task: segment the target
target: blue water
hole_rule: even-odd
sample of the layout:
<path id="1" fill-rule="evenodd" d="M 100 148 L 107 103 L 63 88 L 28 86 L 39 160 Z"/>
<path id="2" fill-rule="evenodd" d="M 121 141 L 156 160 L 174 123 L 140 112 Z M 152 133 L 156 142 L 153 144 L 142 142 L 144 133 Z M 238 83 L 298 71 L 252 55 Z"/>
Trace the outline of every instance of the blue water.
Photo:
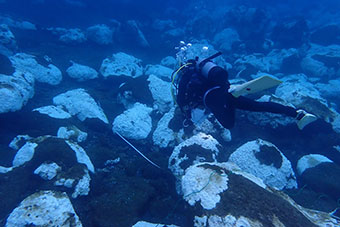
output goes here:
<path id="1" fill-rule="evenodd" d="M 140 220 L 146 220 L 156 223 L 170 223 L 182 226 L 192 226 L 193 210 L 176 192 L 176 179 L 167 168 L 168 160 L 173 148 L 155 149 L 152 143 L 152 135 L 142 141 L 132 141 L 164 170 L 156 170 L 112 132 L 112 121 L 126 109 L 116 98 L 121 91 L 120 85 L 125 82 L 128 90 L 133 90 L 134 100 L 152 106 L 153 101 L 146 81 L 148 74 L 136 79 L 117 77 L 104 80 L 100 74 L 98 79 L 82 82 L 78 82 L 66 75 L 66 70 L 70 65 L 70 60 L 89 66 L 99 71 L 103 59 L 117 52 L 124 52 L 142 60 L 142 65 L 159 64 L 163 58 L 176 55 L 178 46 L 180 41 L 196 43 L 203 42 L 214 43 L 214 36 L 225 28 L 231 28 L 238 32 L 239 40 L 233 43 L 230 49 L 222 51 L 224 59 L 234 67 L 229 72 L 230 79 L 235 79 L 240 71 L 234 63 L 241 56 L 256 54 L 267 55 L 271 50 L 295 48 L 298 52 L 284 62 L 279 70 L 272 72 L 284 77 L 293 74 L 306 73 L 309 79 L 317 76 L 305 72 L 299 62 L 312 43 L 325 46 L 340 45 L 340 2 L 335 0 L 316 1 L 223 0 L 198 1 L 160 0 L 13 0 L 0 0 L 0 25 L 5 17 L 16 21 L 28 21 L 36 26 L 37 30 L 27 30 L 8 25 L 15 37 L 17 48 L 8 56 L 21 52 L 34 55 L 41 64 L 46 64 L 43 59 L 47 55 L 63 74 L 63 81 L 58 85 L 54 86 L 36 82 L 34 89 L 35 94 L 21 109 L 14 112 L 0 113 L 0 166 L 11 166 L 15 152 L 7 146 L 15 136 L 26 134 L 33 137 L 45 135 L 55 135 L 59 127 L 66 123 L 60 120 L 52 121 L 47 117 L 33 113 L 32 109 L 51 104 L 53 97 L 61 93 L 80 87 L 85 88 L 104 110 L 111 124 L 105 125 L 97 121 L 80 121 L 75 117 L 65 122 L 71 124 L 88 133 L 88 140 L 82 144 L 97 169 L 105 168 L 104 161 L 120 157 L 120 163 L 110 172 L 99 172 L 92 175 L 90 195 L 71 200 L 84 226 L 130 226 Z M 340 152 L 333 147 L 340 146 L 340 134 L 335 132 L 330 121 L 321 118 L 301 132 L 292 124 L 276 128 L 251 124 L 244 115 L 239 115 L 235 126 L 232 130 L 232 141 L 224 144 L 226 152 L 221 161 L 226 161 L 229 154 L 245 142 L 259 138 L 267 140 L 279 147 L 291 162 L 294 169 L 300 156 L 311 154 L 321 154 L 331 159 L 336 165 L 340 165 Z M 25 197 L 39 190 L 60 189 L 52 186 L 34 176 L 22 176 L 16 173 L 0 174 L 0 200 L 7 205 L 0 209 L 0 225 L 4 225 L 9 214 Z M 332 191 L 340 188 L 338 184 L 329 184 L 329 188 L 316 190 L 298 177 L 299 189 L 285 191 L 303 206 L 328 212 L 340 207 L 339 200 Z M 110 27 L 121 26 L 113 35 L 112 43 L 104 45 L 89 40 L 82 43 L 62 43 L 47 28 L 78 28 L 84 31 L 89 27 L 98 24 L 104 24 Z M 316 53 L 316 59 L 322 61 L 329 71 L 317 80 L 326 84 L 331 80 L 340 80 L 340 54 L 332 56 Z M 142 46 L 136 34 L 129 30 L 127 24 L 128 20 L 134 20 L 150 46 Z M 340 112 L 339 95 L 325 95 L 326 103 L 336 111 Z M 11 74 L 8 60 L 1 55 L 0 62 L 1 74 Z M 252 66 L 241 74 L 242 79 L 249 80 L 252 73 L 256 74 L 257 68 Z M 154 112 L 152 116 L 154 128 L 162 114 Z M 172 124 L 179 129 L 182 125 L 180 120 Z M 169 35 L 169 30 L 176 30 L 180 35 Z M 156 21 L 164 22 L 163 29 Z M 263 43 L 270 43 L 271 47 L 265 47 Z"/>

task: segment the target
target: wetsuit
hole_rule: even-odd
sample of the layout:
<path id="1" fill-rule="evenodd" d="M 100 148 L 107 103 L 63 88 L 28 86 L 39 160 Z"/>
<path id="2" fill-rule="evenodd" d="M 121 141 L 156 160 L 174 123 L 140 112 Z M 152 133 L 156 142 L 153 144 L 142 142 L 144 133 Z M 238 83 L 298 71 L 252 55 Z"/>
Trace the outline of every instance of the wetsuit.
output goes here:
<path id="1" fill-rule="evenodd" d="M 237 98 L 227 91 L 230 87 L 230 84 L 228 80 L 228 72 L 219 66 L 215 66 L 210 69 L 207 76 L 203 78 L 205 78 L 204 84 L 196 91 L 199 95 L 195 95 L 201 97 L 205 107 L 209 109 L 220 123 L 224 127 L 229 129 L 233 127 L 235 123 L 235 109 L 240 109 L 249 111 L 260 112 L 266 112 L 282 114 L 292 117 L 296 118 L 297 114 L 296 109 L 291 107 L 272 102 L 260 102 L 241 96 Z"/>

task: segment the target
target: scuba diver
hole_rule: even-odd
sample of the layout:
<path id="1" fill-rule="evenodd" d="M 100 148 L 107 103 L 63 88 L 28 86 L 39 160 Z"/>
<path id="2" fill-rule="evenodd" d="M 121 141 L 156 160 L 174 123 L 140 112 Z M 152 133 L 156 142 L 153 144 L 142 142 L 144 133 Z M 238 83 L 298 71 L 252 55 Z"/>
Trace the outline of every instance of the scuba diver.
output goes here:
<path id="1" fill-rule="evenodd" d="M 260 78 L 262 80 L 255 80 L 245 83 L 245 86 L 239 85 L 231 85 L 228 80 L 228 72 L 211 61 L 223 53 L 219 52 L 205 59 L 201 59 L 198 57 L 189 60 L 178 68 L 172 75 L 173 92 L 177 103 L 184 115 L 185 119 L 182 125 L 187 126 L 193 123 L 193 114 L 197 109 L 210 111 L 224 128 L 231 129 L 235 123 L 235 110 L 238 109 L 256 112 L 266 112 L 282 114 L 296 119 L 298 127 L 301 131 L 307 125 L 317 119 L 315 115 L 308 113 L 301 109 L 297 109 L 277 103 L 271 102 L 259 102 L 242 96 L 242 94 L 249 94 L 251 89 L 259 91 L 278 85 L 281 81 L 268 76 Z"/>

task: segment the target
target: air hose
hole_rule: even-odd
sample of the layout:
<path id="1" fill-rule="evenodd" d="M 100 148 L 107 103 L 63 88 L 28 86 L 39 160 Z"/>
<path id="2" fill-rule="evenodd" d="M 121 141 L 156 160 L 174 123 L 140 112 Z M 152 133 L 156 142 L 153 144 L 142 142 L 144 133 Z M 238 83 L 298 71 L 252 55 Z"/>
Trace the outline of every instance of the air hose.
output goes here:
<path id="1" fill-rule="evenodd" d="M 158 165 L 153 162 L 148 158 L 140 151 L 134 146 L 126 139 L 118 132 L 116 131 L 114 132 L 124 141 L 139 154 L 146 160 L 151 164 L 156 167 L 160 169 L 161 169 Z"/>

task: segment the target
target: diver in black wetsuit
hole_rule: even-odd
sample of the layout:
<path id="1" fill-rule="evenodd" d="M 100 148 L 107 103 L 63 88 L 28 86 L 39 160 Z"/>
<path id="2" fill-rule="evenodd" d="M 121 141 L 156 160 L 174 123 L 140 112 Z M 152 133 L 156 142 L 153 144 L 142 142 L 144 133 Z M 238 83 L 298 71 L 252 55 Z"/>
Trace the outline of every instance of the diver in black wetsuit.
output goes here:
<path id="1" fill-rule="evenodd" d="M 235 123 L 235 109 L 239 109 L 257 112 L 266 112 L 282 114 L 295 118 L 297 122 L 299 129 L 303 129 L 308 124 L 316 120 L 316 116 L 308 113 L 306 111 L 272 102 L 259 102 L 242 96 L 236 97 L 232 94 L 232 89 L 228 80 L 228 72 L 224 69 L 214 64 L 211 60 L 222 53 L 218 53 L 208 58 L 201 60 L 198 58 L 190 60 L 179 68 L 173 75 L 173 82 L 176 81 L 175 87 L 177 92 L 176 99 L 177 103 L 184 114 L 187 122 L 191 122 L 191 118 L 192 110 L 203 107 L 213 113 L 222 126 L 229 129 L 233 127 Z M 177 81 L 175 80 L 176 74 L 180 74 L 178 77 Z"/>

